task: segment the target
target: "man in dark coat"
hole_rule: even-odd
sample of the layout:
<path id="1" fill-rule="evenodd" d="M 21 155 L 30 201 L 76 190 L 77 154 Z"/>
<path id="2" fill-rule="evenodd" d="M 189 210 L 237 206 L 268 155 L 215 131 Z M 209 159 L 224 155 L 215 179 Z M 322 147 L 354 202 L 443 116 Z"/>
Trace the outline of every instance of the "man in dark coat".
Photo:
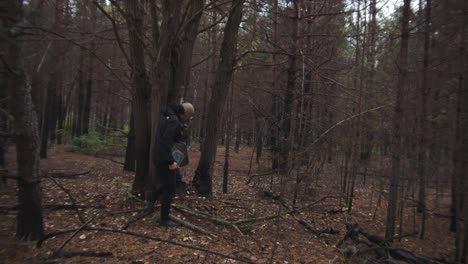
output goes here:
<path id="1" fill-rule="evenodd" d="M 146 198 L 148 203 L 148 207 L 152 209 L 158 193 L 160 197 L 161 205 L 160 226 L 175 227 L 180 226 L 169 219 L 169 215 L 172 199 L 175 193 L 176 187 L 176 171 L 178 165 L 173 156 L 172 149 L 175 143 L 179 142 L 184 140 L 182 133 L 182 122 L 191 118 L 193 114 L 193 105 L 186 103 L 181 105 L 177 104 L 171 104 L 161 115 L 156 137 L 156 142 L 154 151 L 155 157 L 154 161 L 156 168 L 156 173 L 160 180 L 160 185 L 157 192 L 153 184 L 147 185 Z"/>

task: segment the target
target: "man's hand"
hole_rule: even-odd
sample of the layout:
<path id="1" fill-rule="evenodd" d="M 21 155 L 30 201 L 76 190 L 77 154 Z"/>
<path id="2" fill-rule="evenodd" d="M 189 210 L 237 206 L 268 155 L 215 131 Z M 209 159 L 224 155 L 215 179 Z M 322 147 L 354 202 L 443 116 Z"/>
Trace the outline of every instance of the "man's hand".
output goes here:
<path id="1" fill-rule="evenodd" d="M 176 170 L 178 166 L 176 162 L 174 162 L 170 165 L 169 166 L 169 170 Z"/>

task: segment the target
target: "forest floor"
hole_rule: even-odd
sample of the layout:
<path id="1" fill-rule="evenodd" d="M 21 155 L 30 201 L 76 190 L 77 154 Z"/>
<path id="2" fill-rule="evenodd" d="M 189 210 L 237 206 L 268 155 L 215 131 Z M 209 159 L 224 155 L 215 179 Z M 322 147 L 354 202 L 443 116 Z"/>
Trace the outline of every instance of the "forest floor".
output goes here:
<path id="1" fill-rule="evenodd" d="M 304 180 L 301 184 L 297 206 L 319 201 L 308 207 L 299 211 L 298 217 L 306 220 L 318 230 L 335 229 L 340 234 L 322 234 L 318 236 L 301 225 L 292 214 L 284 214 L 288 211 L 278 201 L 264 195 L 270 188 L 270 175 L 255 176 L 250 184 L 246 184 L 252 150 L 246 147 L 242 148 L 239 154 L 232 153 L 228 194 L 222 193 L 223 148 L 219 148 L 213 181 L 214 191 L 212 198 L 199 197 L 189 188 L 175 198 L 175 206 L 188 208 L 227 220 L 251 219 L 272 215 L 282 215 L 268 220 L 260 220 L 232 225 L 224 225 L 199 217 L 195 217 L 173 209 L 172 214 L 209 232 L 212 236 L 183 227 L 177 228 L 163 228 L 158 225 L 154 216 L 158 216 L 159 212 L 130 224 L 127 230 L 146 237 L 88 229 L 95 228 L 120 229 L 138 214 L 135 210 L 145 206 L 129 194 L 134 173 L 123 172 L 120 164 L 102 158 L 64 151 L 64 147 L 52 147 L 49 152 L 49 158 L 41 161 L 41 168 L 50 173 L 58 172 L 73 173 L 91 171 L 87 174 L 70 178 L 53 178 L 70 193 L 78 205 L 100 207 L 78 209 L 85 222 L 92 219 L 85 230 L 81 231 L 60 250 L 64 254 L 76 252 L 110 252 L 112 256 L 102 257 L 68 256 L 54 257 L 53 254 L 73 233 L 58 235 L 44 241 L 39 249 L 34 242 L 20 242 L 15 239 L 15 210 L 10 210 L 16 203 L 16 187 L 13 181 L 8 181 L 8 186 L 0 189 L 0 263 L 240 263 L 244 261 L 258 263 L 376 263 L 371 257 L 345 258 L 335 246 L 346 234 L 345 223 L 357 223 L 371 233 L 383 235 L 385 220 L 385 198 L 377 208 L 378 181 L 369 177 L 365 186 L 362 177 L 358 177 L 352 213 L 342 211 L 344 199 L 337 198 L 340 194 L 336 166 L 327 163 L 317 182 Z M 441 199 L 440 206 L 429 212 L 425 239 L 421 240 L 414 236 L 407 236 L 395 244 L 420 255 L 449 259 L 453 254 L 454 235 L 448 231 L 449 219 L 435 215 L 437 213 L 448 215 L 448 197 L 446 193 Z M 46 234 L 58 231 L 78 228 L 82 225 L 76 211 L 55 206 L 71 203 L 69 195 L 48 177 L 42 179 L 44 214 L 44 226 Z M 411 233 L 420 224 L 414 221 L 415 209 L 409 201 L 403 217 L 404 233 Z M 189 182 L 198 160 L 199 152 L 192 146 L 190 165 L 183 169 L 185 182 Z M 286 201 L 291 201 L 292 184 L 283 184 Z M 252 163 L 252 172 L 260 174 L 268 171 L 268 166 L 262 167 Z M 10 169 L 14 168 L 13 150 L 8 153 Z M 212 252 L 230 256 L 238 260 L 217 255 Z M 179 243 L 184 246 L 171 244 L 166 241 Z M 275 188 L 279 185 L 275 176 Z M 435 196 L 429 191 L 429 199 Z M 122 161 L 117 156 L 113 160 Z"/>

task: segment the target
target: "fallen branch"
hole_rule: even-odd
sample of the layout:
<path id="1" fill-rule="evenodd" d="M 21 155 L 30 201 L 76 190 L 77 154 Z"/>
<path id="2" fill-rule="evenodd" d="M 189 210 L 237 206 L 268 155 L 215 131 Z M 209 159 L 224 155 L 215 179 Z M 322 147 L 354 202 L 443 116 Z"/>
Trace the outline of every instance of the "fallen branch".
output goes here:
<path id="1" fill-rule="evenodd" d="M 311 207 L 329 198 L 333 198 L 342 197 L 340 196 L 325 196 L 315 201 L 302 206 L 297 208 L 293 208 L 280 214 L 277 214 L 266 216 L 255 218 L 238 220 L 231 223 L 235 224 L 243 224 L 248 223 L 265 220 L 269 220 L 284 216 L 290 214 L 300 212 L 300 211 Z"/>
<path id="2" fill-rule="evenodd" d="M 69 190 L 59 183 L 52 177 L 47 174 L 45 175 L 50 179 L 61 189 L 67 194 L 72 204 L 72 205 L 76 212 L 79 218 L 81 223 L 85 223 L 84 219 L 81 213 L 76 205 L 77 205 L 76 201 Z"/>
<path id="3" fill-rule="evenodd" d="M 327 228 L 320 230 L 317 229 L 304 219 L 300 217 L 297 213 L 292 213 L 293 217 L 297 221 L 307 229 L 312 232 L 312 233 L 318 237 L 322 234 L 339 234 L 339 231 L 332 228 Z M 287 203 L 287 201 L 278 194 L 270 191 L 265 191 L 264 193 L 267 197 L 271 197 L 272 199 L 280 201 L 283 206 L 287 209 L 291 211 L 295 209 Z"/>
<path id="4" fill-rule="evenodd" d="M 109 257 L 113 256 L 112 252 L 106 251 L 74 251 L 72 252 L 62 252 L 57 256 L 51 257 L 53 258 L 57 257 L 70 258 L 79 256 L 88 257 Z"/>
<path id="5" fill-rule="evenodd" d="M 213 237 L 217 237 L 217 236 L 213 234 L 202 228 L 188 222 L 176 217 L 172 215 L 169 217 L 174 221 L 178 223 L 187 228 L 200 233 Z"/>
<path id="6" fill-rule="evenodd" d="M 67 243 L 81 231 L 89 225 L 97 216 L 94 216 L 87 221 L 74 232 L 72 234 L 69 238 L 62 243 L 60 247 L 56 249 L 52 255 L 54 257 L 58 256 L 63 248 L 65 247 Z"/>
<path id="7" fill-rule="evenodd" d="M 43 209 L 56 210 L 74 210 L 78 208 L 84 209 L 82 208 L 101 209 L 106 207 L 103 205 L 93 205 L 79 204 L 75 205 L 71 204 L 47 204 L 42 206 Z M 0 212 L 15 211 L 17 210 L 17 206 L 13 206 L 9 207 L 5 206 L 0 206 Z"/>
<path id="8" fill-rule="evenodd" d="M 323 234 L 339 234 L 339 231 L 332 228 L 318 229 L 315 228 L 309 223 L 305 220 L 296 216 L 295 217 L 295 218 L 299 223 L 305 227 L 315 235 L 318 237 Z"/>
<path id="9" fill-rule="evenodd" d="M 145 210 L 146 210 L 146 208 L 143 208 L 139 209 L 128 210 L 122 211 L 115 211 L 111 212 L 107 211 L 108 214 L 113 215 L 127 214 L 130 213 L 141 212 Z"/>
<path id="10" fill-rule="evenodd" d="M 68 174 L 63 172 L 47 173 L 48 176 L 54 178 L 71 178 L 79 176 L 85 175 L 91 172 L 89 169 L 88 171 L 77 173 Z"/>
<path id="11" fill-rule="evenodd" d="M 125 230 L 132 224 L 142 219 L 147 216 L 151 215 L 154 211 L 147 210 L 147 208 L 144 209 L 146 210 L 144 210 L 139 213 L 134 217 L 129 220 L 129 221 L 120 229 Z"/>
<path id="12" fill-rule="evenodd" d="M 292 208 L 289 210 L 280 214 L 276 214 L 264 216 L 254 218 L 238 219 L 240 220 L 231 221 L 213 216 L 202 212 L 198 211 L 191 210 L 187 208 L 179 206 L 173 206 L 176 210 L 201 218 L 220 224 L 224 225 L 235 226 L 242 224 L 251 223 L 253 222 L 269 220 L 281 217 L 290 214 L 298 212 L 301 210 L 309 208 L 329 198 L 335 198 L 338 196 L 325 196 L 315 201 L 298 208 Z"/>
<path id="13" fill-rule="evenodd" d="M 178 205 L 173 205 L 173 208 L 178 211 L 197 217 L 219 224 L 224 225 L 232 225 L 232 222 L 229 221 L 224 219 L 215 217 L 202 212 L 196 210 L 192 210 Z"/>
<path id="14" fill-rule="evenodd" d="M 361 243 L 366 245 L 376 253 L 378 257 L 382 258 L 386 258 L 390 257 L 398 260 L 403 261 L 414 264 L 450 264 L 448 262 L 434 258 L 423 256 L 417 255 L 407 250 L 393 247 L 389 241 L 376 235 L 372 234 L 361 228 L 356 224 L 346 224 L 347 232 L 343 239 L 338 243 L 337 247 L 340 247 L 343 242 L 349 238 L 356 243 Z M 362 235 L 368 240 L 361 240 L 358 235 Z"/>
<path id="15" fill-rule="evenodd" d="M 95 205 L 77 204 L 76 205 L 70 204 L 48 204 L 43 206 L 44 209 L 55 210 L 74 210 L 78 208 L 84 209 L 88 208 L 93 209 L 101 209 L 106 207 L 103 205 Z"/>
<path id="16" fill-rule="evenodd" d="M 148 235 L 120 229 L 114 228 L 115 229 L 110 228 L 100 227 L 85 227 L 84 230 L 95 231 L 107 232 L 114 233 L 118 233 L 150 240 L 166 243 L 181 247 L 199 251 L 226 258 L 236 260 L 245 263 L 254 263 L 249 259 L 245 257 L 241 257 L 229 255 L 204 248 L 185 244 L 171 240 L 165 239 L 158 237 Z M 59 235 L 75 232 L 78 229 L 71 229 L 69 230 L 65 230 L 56 232 L 45 236 L 42 240 L 38 241 L 38 247 L 46 240 L 52 237 Z"/>
<path id="17" fill-rule="evenodd" d="M 104 159 L 118 164 L 123 165 L 124 165 L 124 163 L 119 161 L 117 161 L 111 158 L 108 158 L 104 156 L 97 153 L 94 156 L 97 158 Z"/>

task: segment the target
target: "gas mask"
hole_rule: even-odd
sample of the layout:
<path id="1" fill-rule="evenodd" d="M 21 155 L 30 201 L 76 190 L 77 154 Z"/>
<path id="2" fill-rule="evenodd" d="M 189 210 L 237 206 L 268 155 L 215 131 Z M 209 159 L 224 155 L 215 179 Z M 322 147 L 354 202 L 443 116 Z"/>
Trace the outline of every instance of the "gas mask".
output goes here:
<path id="1" fill-rule="evenodd" d="M 194 108 L 192 104 L 190 103 L 185 103 L 181 104 L 182 108 L 183 106 L 184 112 L 180 117 L 182 122 L 186 124 L 193 118 L 194 112 Z"/>

